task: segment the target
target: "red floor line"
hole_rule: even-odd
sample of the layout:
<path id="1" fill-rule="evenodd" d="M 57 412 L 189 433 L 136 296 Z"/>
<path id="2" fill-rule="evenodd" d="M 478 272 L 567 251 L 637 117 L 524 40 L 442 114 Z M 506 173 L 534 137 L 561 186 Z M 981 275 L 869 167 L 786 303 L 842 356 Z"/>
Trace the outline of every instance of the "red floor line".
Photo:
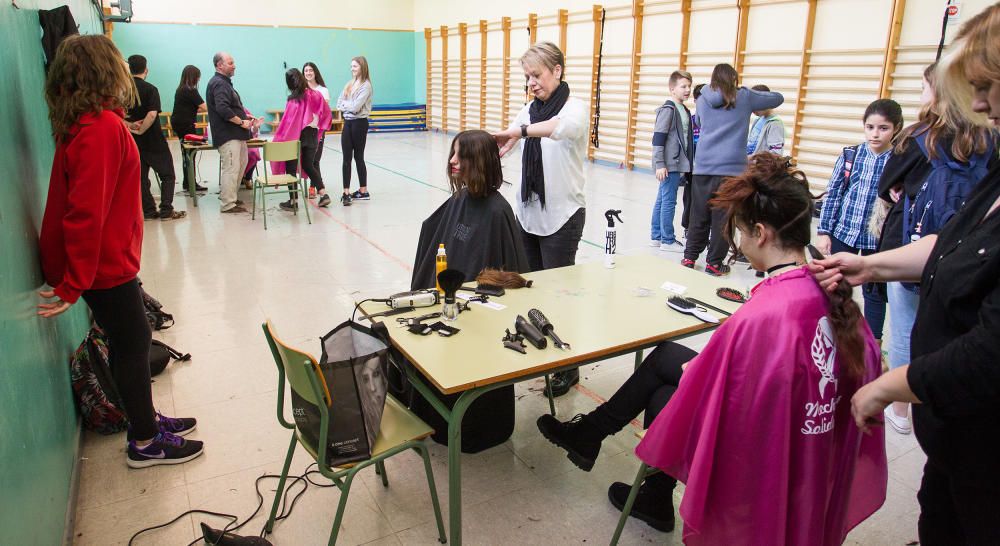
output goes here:
<path id="1" fill-rule="evenodd" d="M 348 224 L 334 217 L 329 211 L 310 200 L 309 203 L 315 210 L 320 212 L 352 233 L 372 246 L 389 259 L 395 262 L 406 270 L 412 272 L 412 265 L 407 263 L 391 254 L 377 243 L 368 238 Z"/>

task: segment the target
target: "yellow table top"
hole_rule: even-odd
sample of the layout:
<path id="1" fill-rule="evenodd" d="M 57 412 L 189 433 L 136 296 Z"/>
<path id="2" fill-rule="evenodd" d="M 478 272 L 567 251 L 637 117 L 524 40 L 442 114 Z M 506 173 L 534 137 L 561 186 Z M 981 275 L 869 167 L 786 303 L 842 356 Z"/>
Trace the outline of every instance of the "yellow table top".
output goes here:
<path id="1" fill-rule="evenodd" d="M 395 318 L 417 316 L 441 309 L 437 307 L 421 308 L 409 313 L 375 319 L 387 322 L 393 344 L 443 393 L 449 394 L 519 377 L 524 377 L 579 362 L 586 362 L 644 347 L 679 336 L 711 329 L 716 326 L 669 308 L 665 303 L 672 293 L 660 287 L 666 281 L 687 287 L 684 294 L 733 313 L 740 305 L 716 297 L 716 289 L 726 285 L 725 281 L 653 256 L 619 256 L 615 269 L 604 268 L 602 261 L 525 274 L 535 282 L 531 288 L 506 290 L 504 297 L 491 297 L 490 301 L 507 306 L 502 310 L 494 310 L 477 305 L 448 324 L 462 330 L 448 339 L 435 334 L 419 336 L 397 326 Z M 531 308 L 540 309 L 553 325 L 555 333 L 572 347 L 570 351 L 556 348 L 549 337 L 546 349 L 537 350 L 527 341 L 524 355 L 504 347 L 501 342 L 505 328 L 514 331 L 514 319 L 519 314 L 526 318 Z M 376 313 L 387 309 L 383 303 L 366 303 L 362 308 L 365 312 Z M 649 297 L 636 295 L 640 287 L 653 292 Z M 710 310 L 710 314 L 724 320 L 720 313 Z"/>

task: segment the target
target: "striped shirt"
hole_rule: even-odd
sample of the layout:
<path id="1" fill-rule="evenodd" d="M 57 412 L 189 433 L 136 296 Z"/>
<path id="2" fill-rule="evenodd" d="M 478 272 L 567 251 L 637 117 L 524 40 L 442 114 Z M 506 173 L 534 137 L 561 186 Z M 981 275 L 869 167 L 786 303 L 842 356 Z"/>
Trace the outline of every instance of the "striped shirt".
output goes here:
<path id="1" fill-rule="evenodd" d="M 877 248 L 877 238 L 867 228 L 878 194 L 879 181 L 886 163 L 892 154 L 891 149 L 877 155 L 866 143 L 859 145 L 849 180 L 845 184 L 844 175 L 844 158 L 843 153 L 838 157 L 829 183 L 820 218 L 818 233 L 822 235 L 830 235 L 851 247 L 863 250 L 873 250 Z"/>

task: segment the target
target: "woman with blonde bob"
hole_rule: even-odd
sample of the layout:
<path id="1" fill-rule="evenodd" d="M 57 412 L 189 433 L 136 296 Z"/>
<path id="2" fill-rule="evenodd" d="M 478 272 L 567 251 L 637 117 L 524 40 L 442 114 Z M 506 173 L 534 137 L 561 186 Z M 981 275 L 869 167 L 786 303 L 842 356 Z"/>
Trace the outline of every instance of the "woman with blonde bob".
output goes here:
<path id="1" fill-rule="evenodd" d="M 522 168 L 520 190 L 516 208 L 531 271 L 574 265 L 585 222 L 584 165 L 587 148 L 589 107 L 581 99 L 571 96 L 569 87 L 565 80 L 565 59 L 561 50 L 550 42 L 539 42 L 530 47 L 520 59 L 528 89 L 535 98 L 523 107 L 507 130 L 494 134 L 501 157 L 510 151 L 518 140 L 522 140 Z M 557 373 L 552 383 L 552 394 L 559 397 L 579 381 L 578 370 Z"/>
<path id="2" fill-rule="evenodd" d="M 38 315 L 49 319 L 66 311 L 82 297 L 107 338 L 111 371 L 129 422 L 126 462 L 132 468 L 183 463 L 203 453 L 202 442 L 181 438 L 196 427 L 195 419 L 165 417 L 155 411 L 152 400 L 149 361 L 151 334 L 137 277 L 143 236 L 138 149 L 124 121 L 124 111 L 138 102 L 137 92 L 125 61 L 111 40 L 102 35 L 74 35 L 61 42 L 48 74 L 45 92 L 56 146 L 47 201 L 40 234 L 40 253 L 44 277 L 51 290 L 41 290 L 40 296 L 50 301 L 39 305 Z"/>
<path id="3" fill-rule="evenodd" d="M 858 425 L 866 430 L 881 423 L 882 412 L 892 402 L 912 402 L 914 432 L 927 457 L 921 486 L 917 496 L 920 505 L 919 536 L 921 545 L 958 544 L 1000 544 L 1000 465 L 996 465 L 996 454 L 1000 448 L 1000 422 L 996 417 L 1000 404 L 1000 276 L 1000 170 L 995 164 L 941 231 L 895 250 L 863 257 L 840 253 L 813 264 L 814 274 L 829 291 L 844 283 L 855 285 L 872 280 L 920 282 L 920 300 L 912 333 L 909 364 L 896 368 L 861 389 L 852 397 L 852 412 Z M 995 4 L 966 22 L 938 70 L 940 98 L 981 126 L 1000 124 L 1000 4 Z"/>

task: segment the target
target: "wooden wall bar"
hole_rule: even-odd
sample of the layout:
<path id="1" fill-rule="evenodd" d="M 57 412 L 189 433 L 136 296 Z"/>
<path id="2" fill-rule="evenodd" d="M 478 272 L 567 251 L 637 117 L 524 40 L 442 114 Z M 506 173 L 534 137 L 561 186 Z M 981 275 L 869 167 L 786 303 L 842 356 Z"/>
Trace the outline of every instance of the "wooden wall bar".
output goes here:
<path id="1" fill-rule="evenodd" d="M 450 131 L 478 128 L 497 130 L 509 125 L 526 97 L 518 61 L 527 37 L 529 45 L 539 39 L 556 41 L 566 55 L 565 78 L 575 95 L 590 102 L 592 129 L 600 97 L 600 147 L 588 146 L 588 157 L 632 168 L 649 168 L 654 110 L 668 97 L 667 78 L 675 68 L 692 72 L 696 83 L 707 83 L 715 63 L 731 62 L 740 74 L 743 86 L 763 83 L 786 96 L 786 103 L 775 112 L 785 120 L 789 141 L 785 152 L 795 157 L 816 188 L 824 188 L 840 148 L 863 141 L 860 116 L 871 99 L 888 96 L 901 102 L 908 124 L 916 117 L 922 69 L 933 60 L 937 36 L 927 33 L 901 46 L 904 24 L 911 25 L 918 16 L 906 13 L 906 0 L 630 0 L 631 4 L 577 11 L 558 9 L 551 13 L 529 13 L 519 18 L 504 17 L 497 21 L 480 20 L 478 25 L 441 26 L 437 32 L 425 28 L 428 124 L 431 128 Z M 851 40 L 832 36 L 828 28 L 817 34 L 816 23 L 860 7 L 868 11 Z M 774 34 L 791 23 L 802 26 L 790 29 L 795 37 L 783 41 Z M 719 40 L 719 34 L 733 32 L 731 40 Z M 603 56 L 599 56 L 604 18 Z M 477 42 L 479 62 L 475 64 Z"/>

